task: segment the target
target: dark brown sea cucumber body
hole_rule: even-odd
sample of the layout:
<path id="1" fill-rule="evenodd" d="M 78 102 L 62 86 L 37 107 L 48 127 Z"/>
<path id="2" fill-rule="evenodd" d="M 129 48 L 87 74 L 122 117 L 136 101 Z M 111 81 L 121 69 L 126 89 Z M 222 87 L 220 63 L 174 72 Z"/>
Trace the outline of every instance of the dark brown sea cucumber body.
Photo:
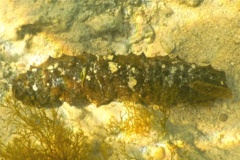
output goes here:
<path id="1" fill-rule="evenodd" d="M 227 87 L 226 82 L 225 73 L 214 69 L 210 66 L 197 66 L 196 64 L 188 63 L 178 58 L 171 59 L 167 56 L 163 57 L 146 58 L 143 54 L 139 56 L 133 54 L 125 55 L 118 55 L 96 56 L 86 53 L 75 57 L 64 55 L 59 58 L 49 58 L 46 62 L 39 66 L 33 67 L 25 74 L 21 74 L 13 80 L 13 92 L 16 98 L 27 104 L 35 105 L 41 107 L 52 107 L 59 106 L 65 101 L 73 105 L 80 106 L 84 106 L 88 104 L 93 103 L 99 106 L 115 100 L 122 101 L 130 101 L 147 105 L 158 105 L 169 106 L 178 103 L 194 103 L 214 100 L 217 98 L 223 99 L 232 97 L 231 90 Z"/>

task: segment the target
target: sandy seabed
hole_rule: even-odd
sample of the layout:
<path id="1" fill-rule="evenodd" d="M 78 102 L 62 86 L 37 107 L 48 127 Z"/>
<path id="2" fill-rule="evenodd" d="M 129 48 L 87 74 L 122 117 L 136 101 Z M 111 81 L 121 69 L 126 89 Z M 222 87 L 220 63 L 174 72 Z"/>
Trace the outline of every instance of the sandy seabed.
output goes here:
<path id="1" fill-rule="evenodd" d="M 240 37 L 240 5 L 239 1 L 219 0 L 208 1 L 204 0 L 156 0 L 144 1 L 139 0 L 133 1 L 129 0 L 123 1 L 105 1 L 101 0 L 93 1 L 45 1 L 23 0 L 15 1 L 0 1 L 0 91 L 2 102 L 11 87 L 11 79 L 20 73 L 26 72 L 31 65 L 38 65 L 44 62 L 49 56 L 58 57 L 63 54 L 76 55 L 85 52 L 98 55 L 117 54 L 125 55 L 130 53 L 139 54 L 143 53 L 149 57 L 163 55 L 178 56 L 188 62 L 200 65 L 212 65 L 215 69 L 225 71 L 228 84 L 234 95 L 234 100 L 217 101 L 209 107 L 180 105 L 171 108 L 171 113 L 166 125 L 167 134 L 164 136 L 159 132 L 147 128 L 149 124 L 144 124 L 147 134 L 137 134 L 145 131 L 135 131 L 127 136 L 123 133 L 116 136 L 105 136 L 99 126 L 106 125 L 114 118 L 118 122 L 122 114 L 129 112 L 122 102 L 113 102 L 108 105 L 97 108 L 93 105 L 80 109 L 65 104 L 58 109 L 67 124 L 75 129 L 82 128 L 92 140 L 104 137 L 104 145 L 112 145 L 113 152 L 108 153 L 109 159 L 117 159 L 112 155 L 121 154 L 125 150 L 118 145 L 127 144 L 126 153 L 133 153 L 123 158 L 130 159 L 135 156 L 139 159 L 180 159 L 217 160 L 223 159 L 236 160 L 240 157 L 239 146 L 239 123 L 240 105 L 239 101 L 240 85 L 239 73 L 240 67 L 239 59 Z M 8 126 L 3 122 L 7 118 L 5 108 L 1 108 L 1 123 L 4 140 L 9 140 L 15 129 Z M 100 160 L 105 158 L 99 153 Z M 137 111 L 136 117 L 140 115 Z M 141 124 L 136 123 L 140 128 Z"/>

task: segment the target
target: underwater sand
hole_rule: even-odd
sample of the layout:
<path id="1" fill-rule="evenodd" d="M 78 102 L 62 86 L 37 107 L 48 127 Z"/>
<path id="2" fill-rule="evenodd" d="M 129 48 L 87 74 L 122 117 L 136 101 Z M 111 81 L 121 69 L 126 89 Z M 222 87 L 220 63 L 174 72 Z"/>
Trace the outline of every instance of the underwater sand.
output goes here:
<path id="1" fill-rule="evenodd" d="M 132 52 L 138 55 L 144 52 L 147 57 L 162 55 L 178 56 L 190 63 L 195 63 L 199 65 L 212 65 L 215 69 L 225 71 L 227 78 L 227 82 L 234 95 L 234 99 L 217 101 L 207 106 L 192 106 L 180 104 L 171 108 L 169 118 L 166 124 L 166 135 L 161 126 L 157 124 L 158 119 L 148 110 L 141 109 L 141 106 L 135 106 L 134 112 L 125 106 L 132 104 L 125 104 L 121 102 L 113 102 L 98 108 L 94 105 L 90 105 L 83 108 L 76 108 L 65 103 L 59 108 L 58 113 L 63 116 L 64 122 L 75 131 L 82 130 L 96 149 L 90 153 L 95 154 L 98 159 L 136 159 L 141 160 L 162 159 L 166 160 L 173 159 L 184 159 L 215 160 L 222 159 L 237 160 L 240 155 L 239 149 L 240 131 L 239 121 L 240 107 L 239 97 L 240 89 L 240 64 L 239 59 L 240 31 L 239 27 L 240 19 L 240 5 L 239 1 L 217 0 L 210 1 L 190 0 L 175 0 L 163 1 L 157 0 L 147 1 L 139 0 L 133 1 L 129 0 L 123 1 L 81 1 L 77 2 L 71 1 L 41 1 L 27 0 L 13 1 L 8 0 L 0 2 L 0 96 L 1 102 L 8 93 L 11 86 L 10 80 L 20 73 L 26 72 L 31 65 L 38 65 L 44 62 L 49 56 L 58 57 L 62 54 L 77 55 L 84 51 L 95 55 L 118 54 L 126 55 Z M 11 119 L 5 108 L 0 108 L 0 124 L 3 144 L 9 142 L 16 128 L 12 125 L 6 124 L 6 119 Z M 115 124 L 116 131 L 108 132 L 104 128 L 109 128 L 109 124 Z M 130 123 L 132 127 L 125 129 L 118 126 L 125 125 Z M 147 122 L 143 120 L 143 114 L 149 118 Z M 133 118 L 140 117 L 140 122 Z M 105 152 L 107 147 L 110 152 Z"/>

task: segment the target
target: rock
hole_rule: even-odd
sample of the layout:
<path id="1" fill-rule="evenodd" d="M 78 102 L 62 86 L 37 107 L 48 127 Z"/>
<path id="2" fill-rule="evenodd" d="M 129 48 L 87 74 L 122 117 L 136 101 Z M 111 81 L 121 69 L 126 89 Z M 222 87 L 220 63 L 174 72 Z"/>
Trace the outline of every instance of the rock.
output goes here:
<path id="1" fill-rule="evenodd" d="M 96 34 L 107 32 L 117 31 L 121 31 L 122 17 L 120 10 L 121 9 L 117 10 L 116 11 L 113 16 L 108 13 L 105 13 L 95 17 L 88 22 L 86 24 L 92 28 Z"/>
<path id="2" fill-rule="evenodd" d="M 221 113 L 219 116 L 219 121 L 224 122 L 226 122 L 228 119 L 228 115 L 225 113 Z"/>
<path id="3" fill-rule="evenodd" d="M 171 53 L 175 48 L 176 47 L 174 41 L 169 37 L 165 37 L 162 41 L 161 43 L 162 47 L 167 54 Z"/>
<path id="4" fill-rule="evenodd" d="M 185 4 L 188 6 L 192 7 L 196 7 L 200 5 L 203 0 L 180 0 L 180 3 Z"/>
<path id="5" fill-rule="evenodd" d="M 165 5 L 163 9 L 162 7 L 162 13 L 167 17 L 169 17 L 174 14 L 174 10 L 173 12 L 172 8 L 166 6 Z"/>
<path id="6" fill-rule="evenodd" d="M 165 150 L 165 148 L 161 146 L 159 147 L 154 151 L 153 156 L 153 160 L 161 160 L 165 158 L 165 153 L 166 155 Z"/>

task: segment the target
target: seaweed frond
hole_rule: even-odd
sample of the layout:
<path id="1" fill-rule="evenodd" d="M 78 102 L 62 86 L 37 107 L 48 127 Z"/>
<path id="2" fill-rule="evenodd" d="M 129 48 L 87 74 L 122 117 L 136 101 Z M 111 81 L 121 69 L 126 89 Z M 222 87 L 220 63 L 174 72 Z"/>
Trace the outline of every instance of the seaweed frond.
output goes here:
<path id="1" fill-rule="evenodd" d="M 145 136 L 151 132 L 149 131 L 156 130 L 159 132 L 164 133 L 165 131 L 165 123 L 169 115 L 168 111 L 167 109 L 163 110 L 159 108 L 152 108 L 155 106 L 148 108 L 139 104 L 127 103 L 126 106 L 126 113 L 120 115 L 120 120 L 119 120 L 115 117 L 111 117 L 109 124 L 108 122 L 107 131 L 111 134 L 115 134 L 123 133 L 127 135 L 134 134 L 145 135 Z"/>
<path id="2" fill-rule="evenodd" d="M 5 102 L 2 106 L 8 108 L 11 118 L 8 125 L 15 125 L 15 132 L 13 136 L 13 140 L 7 143 L 1 143 L 0 150 L 0 156 L 5 159 L 9 160 L 34 159 L 34 160 L 41 159 L 41 160 L 48 159 L 56 159 L 60 160 L 73 159 L 87 159 L 89 156 L 91 148 L 87 138 L 84 134 L 82 130 L 75 132 L 71 128 L 66 126 L 61 116 L 56 109 L 41 109 L 31 106 L 25 106 L 20 102 L 10 97 L 8 97 Z"/>

